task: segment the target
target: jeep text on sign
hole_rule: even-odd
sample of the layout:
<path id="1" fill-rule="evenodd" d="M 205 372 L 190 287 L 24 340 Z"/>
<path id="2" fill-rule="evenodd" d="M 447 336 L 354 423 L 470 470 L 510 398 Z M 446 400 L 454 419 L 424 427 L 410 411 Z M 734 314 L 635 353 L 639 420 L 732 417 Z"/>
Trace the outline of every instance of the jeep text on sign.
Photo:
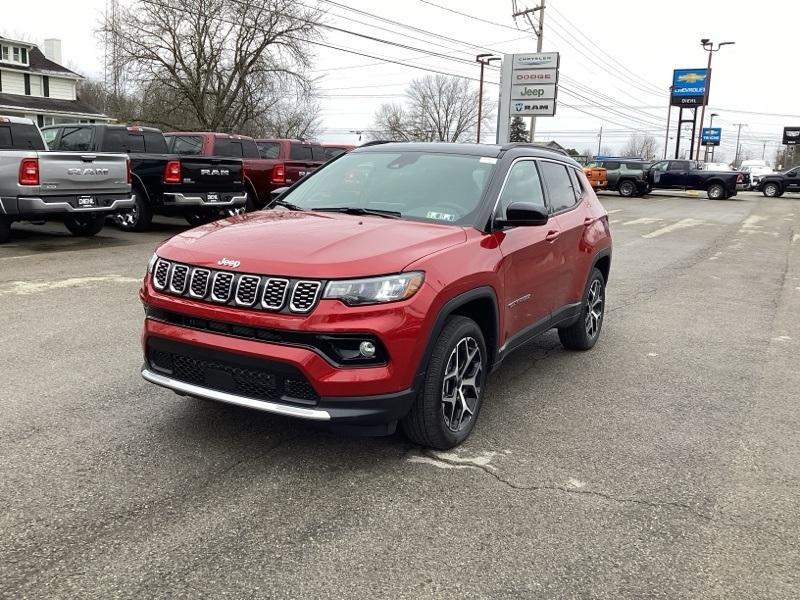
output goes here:
<path id="1" fill-rule="evenodd" d="M 549 84 L 537 85 L 534 84 L 530 85 L 516 85 L 512 86 L 511 96 L 511 100 L 534 100 L 555 99 L 556 89 L 555 84 Z"/>

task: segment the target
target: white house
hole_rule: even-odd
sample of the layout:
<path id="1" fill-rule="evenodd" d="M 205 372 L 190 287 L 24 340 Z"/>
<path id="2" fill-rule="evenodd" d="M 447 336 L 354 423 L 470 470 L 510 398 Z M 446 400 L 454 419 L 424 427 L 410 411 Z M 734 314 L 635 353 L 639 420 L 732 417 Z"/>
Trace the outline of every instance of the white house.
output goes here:
<path id="1" fill-rule="evenodd" d="M 0 115 L 21 116 L 31 118 L 41 126 L 67 122 L 106 122 L 112 120 L 99 110 L 78 100 L 75 86 L 83 77 L 61 65 L 61 41 L 57 39 L 46 39 L 43 52 L 34 44 L 0 37 Z"/>

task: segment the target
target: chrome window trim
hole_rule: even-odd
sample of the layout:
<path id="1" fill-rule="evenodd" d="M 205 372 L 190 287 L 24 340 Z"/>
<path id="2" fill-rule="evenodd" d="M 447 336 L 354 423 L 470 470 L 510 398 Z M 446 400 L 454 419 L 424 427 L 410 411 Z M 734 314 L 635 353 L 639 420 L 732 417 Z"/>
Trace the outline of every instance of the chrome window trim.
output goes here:
<path id="1" fill-rule="evenodd" d="M 273 278 L 271 277 L 266 279 L 261 297 L 261 305 L 263 309 L 274 311 L 280 311 L 285 306 L 288 293 L 289 293 L 290 281 L 284 278 Z M 280 304 L 277 306 L 267 305 L 264 300 L 264 295 L 272 281 L 285 283 L 283 294 Z"/>

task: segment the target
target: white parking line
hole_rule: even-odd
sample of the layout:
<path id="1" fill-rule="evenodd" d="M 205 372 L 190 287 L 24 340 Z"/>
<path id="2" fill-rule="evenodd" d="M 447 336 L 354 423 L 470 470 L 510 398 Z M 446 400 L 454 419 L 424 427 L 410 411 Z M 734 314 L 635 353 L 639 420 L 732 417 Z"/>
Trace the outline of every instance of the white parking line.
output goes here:
<path id="1" fill-rule="evenodd" d="M 656 237 L 679 230 L 694 227 L 702 224 L 706 221 L 691 218 L 687 218 L 667 226 L 666 226 L 644 235 L 641 237 L 648 239 L 656 238 Z"/>
<path id="2" fill-rule="evenodd" d="M 29 295 L 59 289 L 82 287 L 92 284 L 99 283 L 138 283 L 142 280 L 138 278 L 125 277 L 117 275 L 110 275 L 106 276 L 78 277 L 52 281 L 11 281 L 6 289 L 0 289 L 0 296 L 5 295 Z"/>
<path id="3" fill-rule="evenodd" d="M 641 224 L 648 225 L 662 221 L 663 219 L 646 217 L 635 219 L 630 221 L 624 222 L 623 225 L 636 225 Z"/>

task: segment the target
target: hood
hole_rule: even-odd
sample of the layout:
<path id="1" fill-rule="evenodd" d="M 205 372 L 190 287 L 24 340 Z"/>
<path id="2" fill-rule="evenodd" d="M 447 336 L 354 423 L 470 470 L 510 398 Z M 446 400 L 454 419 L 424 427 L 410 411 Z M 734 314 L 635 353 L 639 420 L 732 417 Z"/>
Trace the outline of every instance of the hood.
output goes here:
<path id="1" fill-rule="evenodd" d="M 182 233 L 165 242 L 157 251 L 162 258 L 210 268 L 220 268 L 217 262 L 224 258 L 239 262 L 238 272 L 291 277 L 340 278 L 388 274 L 402 271 L 405 266 L 439 250 L 465 242 L 466 232 L 460 227 L 370 216 L 361 216 L 327 213 L 268 210 L 221 220 Z"/>

